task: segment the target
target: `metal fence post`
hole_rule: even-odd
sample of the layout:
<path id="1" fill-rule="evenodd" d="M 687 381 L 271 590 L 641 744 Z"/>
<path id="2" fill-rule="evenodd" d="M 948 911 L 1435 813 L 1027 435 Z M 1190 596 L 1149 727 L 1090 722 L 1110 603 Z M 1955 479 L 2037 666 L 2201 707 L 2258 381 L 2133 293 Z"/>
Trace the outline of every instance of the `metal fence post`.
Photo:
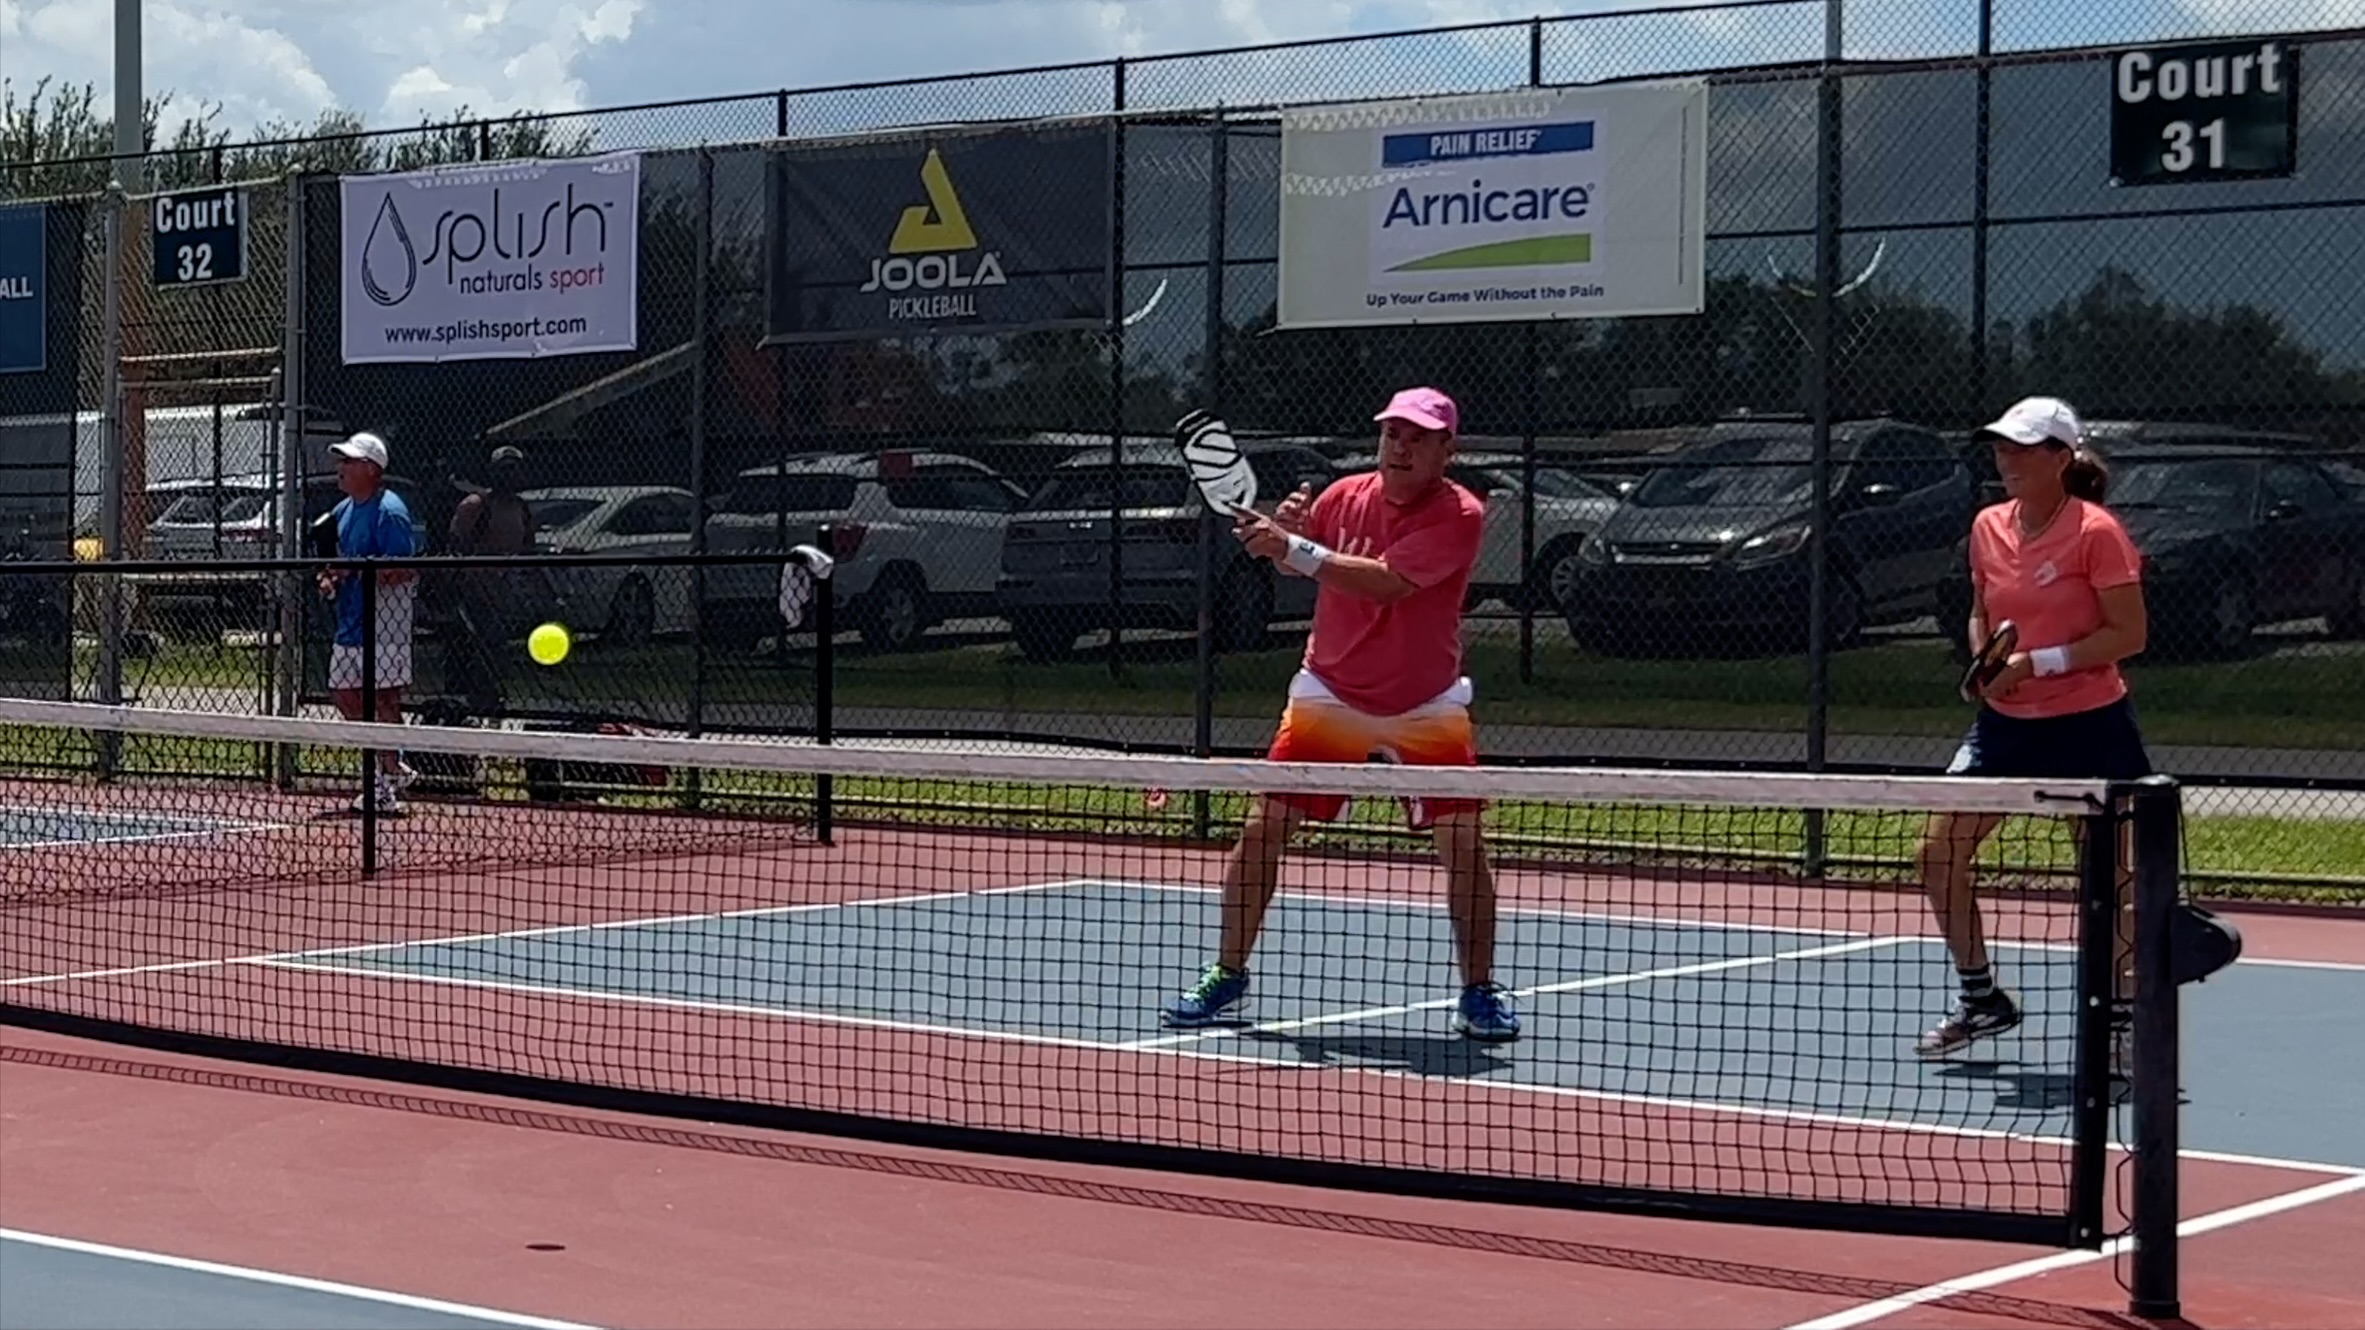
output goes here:
<path id="1" fill-rule="evenodd" d="M 127 484 L 124 361 L 124 230 L 126 198 L 119 180 L 110 182 L 102 201 L 104 234 L 102 407 L 103 411 L 100 527 L 103 559 L 111 564 L 125 560 Z M 100 649 L 95 689 L 98 702 L 112 706 L 122 705 L 122 661 L 126 615 L 125 578 L 118 574 L 103 577 Z M 110 729 L 98 734 L 95 757 L 99 779 L 113 779 L 120 759 L 120 734 Z"/>
<path id="2" fill-rule="evenodd" d="M 1226 234 L 1228 223 L 1228 127 L 1223 109 L 1219 105 L 1211 120 L 1206 311 L 1203 344 L 1203 408 L 1220 418 L 1224 412 L 1224 317 Z M 1202 502 L 1198 538 L 1194 713 L 1194 755 L 1204 758 L 1212 755 L 1213 708 L 1216 688 L 1215 611 L 1213 579 L 1217 544 L 1226 534 L 1213 508 Z M 1202 840 L 1208 835 L 1211 821 L 1211 794 L 1203 789 L 1193 793 L 1193 836 Z"/>
<path id="3" fill-rule="evenodd" d="M 303 467 L 308 430 L 305 382 L 307 319 L 306 281 L 308 248 L 305 174 L 292 171 L 286 179 L 287 223 L 281 387 L 282 426 L 276 465 L 281 471 L 279 501 L 279 557 L 293 561 L 303 553 Z M 294 716 L 298 709 L 304 660 L 302 646 L 306 585 L 301 571 L 288 571 L 276 579 L 278 587 L 275 699 L 277 715 Z M 290 744 L 275 745 L 275 780 L 281 790 L 292 788 L 296 775 L 297 750 Z"/>
<path id="4" fill-rule="evenodd" d="M 1109 304 L 1111 495 L 1109 621 L 1107 641 L 1108 673 L 1113 680 L 1123 678 L 1125 470 L 1126 407 L 1125 266 L 1126 63 L 1121 57 L 1113 64 L 1110 154 Z"/>
<path id="5" fill-rule="evenodd" d="M 707 568 L 702 558 L 708 551 L 707 528 L 708 512 L 707 437 L 712 308 L 711 275 L 712 270 L 714 162 L 710 149 L 699 147 L 692 305 L 692 351 L 688 429 L 690 484 L 693 500 L 691 552 L 700 559 L 691 567 L 692 590 L 690 616 L 692 639 L 691 682 L 685 722 L 686 736 L 696 738 L 703 733 L 709 654 L 705 623 Z M 693 766 L 687 774 L 686 804 L 694 808 L 700 804 L 702 784 L 700 771 Z M 787 625 L 782 623 L 778 646 L 784 662 L 788 657 Z"/>
<path id="6" fill-rule="evenodd" d="M 1518 677 L 1524 685 L 1534 682 L 1536 598 L 1529 594 L 1536 575 L 1536 528 L 1537 439 L 1540 410 L 1540 328 L 1532 319 L 1522 325 L 1521 426 L 1522 444 L 1519 582 L 1514 593 L 1519 621 Z M 1530 87 L 1544 86 L 1544 22 L 1540 17 L 1529 20 L 1528 81 Z"/>
<path id="7" fill-rule="evenodd" d="M 1816 285 L 1809 367 L 1809 392 L 1813 419 L 1806 766 L 1810 772 L 1823 770 L 1826 764 L 1830 678 L 1830 555 L 1833 401 L 1837 368 L 1832 353 L 1840 261 L 1838 228 L 1841 200 L 1841 78 L 1837 70 L 1844 49 L 1842 0 L 1826 0 L 1825 53 L 1819 87 L 1817 124 Z M 1810 877 L 1821 875 L 1827 863 L 1826 820 L 1822 810 L 1806 809 L 1802 869 Z"/>
<path id="8" fill-rule="evenodd" d="M 1969 297 L 1972 364 L 1971 411 L 1985 414 L 1990 393 L 1988 315 L 1989 218 L 1991 203 L 1992 105 L 1992 46 L 1994 26 L 1993 0 L 1980 0 L 1977 60 L 1975 79 L 1975 129 L 1971 234 L 1972 248 Z"/>

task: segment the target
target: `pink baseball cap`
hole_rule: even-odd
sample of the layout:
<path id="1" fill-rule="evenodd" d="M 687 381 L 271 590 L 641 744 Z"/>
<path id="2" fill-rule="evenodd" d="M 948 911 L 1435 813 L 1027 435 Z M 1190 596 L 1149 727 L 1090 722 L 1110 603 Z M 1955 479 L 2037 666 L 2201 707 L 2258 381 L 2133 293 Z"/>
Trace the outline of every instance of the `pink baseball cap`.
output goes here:
<path id="1" fill-rule="evenodd" d="M 1435 388 L 1417 387 L 1396 392 L 1384 410 L 1374 417 L 1375 422 L 1399 419 L 1427 429 L 1458 433 L 1458 409 L 1453 399 Z"/>

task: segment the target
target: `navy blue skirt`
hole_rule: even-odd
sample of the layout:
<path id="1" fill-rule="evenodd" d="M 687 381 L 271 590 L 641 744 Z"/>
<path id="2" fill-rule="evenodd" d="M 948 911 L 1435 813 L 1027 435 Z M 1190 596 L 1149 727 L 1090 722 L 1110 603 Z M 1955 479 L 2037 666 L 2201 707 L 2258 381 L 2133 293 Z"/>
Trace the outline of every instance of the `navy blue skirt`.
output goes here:
<path id="1" fill-rule="evenodd" d="M 2130 699 L 2126 698 L 2096 709 L 2049 718 L 2015 718 L 1981 705 L 1946 774 L 2006 778 L 2062 780 L 2135 780 L 2154 775 Z"/>

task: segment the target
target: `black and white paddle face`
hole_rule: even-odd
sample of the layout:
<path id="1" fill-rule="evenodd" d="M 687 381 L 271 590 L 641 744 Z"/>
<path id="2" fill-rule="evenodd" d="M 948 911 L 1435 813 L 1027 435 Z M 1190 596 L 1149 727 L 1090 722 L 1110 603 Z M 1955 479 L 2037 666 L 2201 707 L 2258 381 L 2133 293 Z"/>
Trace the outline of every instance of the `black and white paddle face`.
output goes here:
<path id="1" fill-rule="evenodd" d="M 1253 510 L 1257 497 L 1257 479 L 1224 421 L 1197 409 L 1182 418 L 1175 427 L 1175 439 L 1193 479 L 1211 510 L 1230 516 Z"/>
<path id="2" fill-rule="evenodd" d="M 1984 687 L 2001 674 L 2018 643 L 2018 629 L 2012 620 L 2004 620 L 1998 624 L 1966 670 L 1961 685 L 1966 694 L 1975 698 Z"/>

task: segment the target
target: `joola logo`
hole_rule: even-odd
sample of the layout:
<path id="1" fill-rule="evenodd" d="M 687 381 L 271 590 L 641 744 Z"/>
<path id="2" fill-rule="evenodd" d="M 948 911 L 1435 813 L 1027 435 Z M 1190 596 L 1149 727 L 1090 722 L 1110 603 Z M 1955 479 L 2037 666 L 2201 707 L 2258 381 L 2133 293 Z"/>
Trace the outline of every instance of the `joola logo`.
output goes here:
<path id="1" fill-rule="evenodd" d="M 999 252 L 982 249 L 939 151 L 931 147 L 921 167 L 920 177 L 928 202 L 905 207 L 889 241 L 887 255 L 872 259 L 869 280 L 860 290 L 866 294 L 889 293 L 888 316 L 896 320 L 930 320 L 977 317 L 975 288 L 1007 285 Z"/>

